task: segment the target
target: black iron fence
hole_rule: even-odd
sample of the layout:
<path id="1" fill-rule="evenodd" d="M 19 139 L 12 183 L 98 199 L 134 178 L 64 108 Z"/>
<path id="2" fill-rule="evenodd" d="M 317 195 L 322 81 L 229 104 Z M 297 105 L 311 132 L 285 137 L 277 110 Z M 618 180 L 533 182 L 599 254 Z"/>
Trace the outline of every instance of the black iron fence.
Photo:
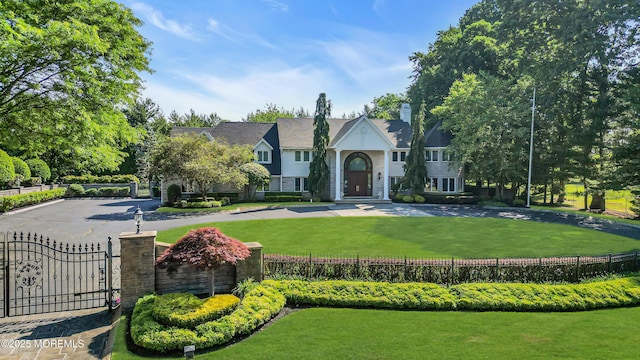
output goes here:
<path id="1" fill-rule="evenodd" d="M 611 254 L 596 256 L 583 256 L 535 258 L 454 259 L 419 259 L 404 257 L 381 258 L 373 257 L 294 255 L 263 254 L 263 278 L 293 277 L 314 280 L 351 280 L 401 282 L 425 282 L 443 284 L 453 284 L 471 282 L 525 282 L 529 283 L 556 282 L 577 282 L 582 279 L 617 273 L 634 272 L 640 270 L 640 260 L 638 251 L 633 253 Z"/>
<path id="2" fill-rule="evenodd" d="M 0 303 L 2 310 L 1 316 L 14 316 L 94 308 L 107 306 L 112 310 L 119 302 L 119 243 L 112 242 L 110 238 L 107 243 L 86 243 L 78 244 L 62 243 L 34 233 L 8 233 L 0 235 L 0 255 L 2 287 L 0 291 Z"/>

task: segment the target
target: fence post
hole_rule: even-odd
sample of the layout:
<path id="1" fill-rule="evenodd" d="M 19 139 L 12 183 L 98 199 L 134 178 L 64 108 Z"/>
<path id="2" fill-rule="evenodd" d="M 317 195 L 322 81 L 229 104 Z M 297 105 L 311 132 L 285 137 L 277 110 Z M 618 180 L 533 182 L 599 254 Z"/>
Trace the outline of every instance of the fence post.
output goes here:
<path id="1" fill-rule="evenodd" d="M 499 258 L 496 258 L 496 269 L 494 279 L 495 282 L 498 282 L 499 280 L 500 269 L 499 268 Z"/>
<path id="2" fill-rule="evenodd" d="M 453 285 L 454 265 L 455 267 L 454 258 L 453 256 L 451 260 L 450 278 L 450 285 Z"/>
<path id="3" fill-rule="evenodd" d="M 638 251 L 636 251 L 635 254 L 635 271 L 639 271 L 638 270 L 640 266 L 639 262 Z"/>
<path id="4" fill-rule="evenodd" d="M 580 278 L 580 255 L 576 256 L 577 263 L 576 276 L 576 282 L 578 282 Z"/>
<path id="5" fill-rule="evenodd" d="M 307 279 L 311 279 L 312 273 L 312 254 L 310 251 L 309 258 L 309 267 Z"/>
<path id="6" fill-rule="evenodd" d="M 609 256 L 608 267 L 608 271 L 609 275 L 611 273 L 612 261 L 612 255 L 610 252 Z"/>
<path id="7" fill-rule="evenodd" d="M 542 273 L 542 259 L 540 256 L 539 260 L 539 264 L 538 277 L 538 283 L 541 283 Z"/>
<path id="8" fill-rule="evenodd" d="M 107 246 L 107 270 L 108 292 L 107 297 L 108 295 L 109 312 L 113 311 L 113 289 L 112 266 L 112 239 L 109 235 Z"/>
<path id="9" fill-rule="evenodd" d="M 359 254 L 356 254 L 356 278 L 359 279 L 360 277 L 360 267 L 359 258 Z"/>
<path id="10" fill-rule="evenodd" d="M 405 253 L 404 262 L 404 281 L 407 282 L 407 273 L 408 275 L 407 266 L 407 257 Z"/>

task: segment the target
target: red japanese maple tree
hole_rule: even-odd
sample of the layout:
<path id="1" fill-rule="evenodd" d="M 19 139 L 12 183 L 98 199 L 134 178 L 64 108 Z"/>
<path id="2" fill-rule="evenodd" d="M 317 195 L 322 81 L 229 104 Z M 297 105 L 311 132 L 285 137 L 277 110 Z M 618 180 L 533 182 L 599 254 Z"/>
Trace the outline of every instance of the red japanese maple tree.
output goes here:
<path id="1" fill-rule="evenodd" d="M 170 272 L 176 270 L 179 265 L 185 264 L 189 264 L 197 269 L 204 270 L 214 269 L 225 263 L 237 264 L 237 262 L 245 259 L 251 255 L 250 251 L 245 244 L 237 240 L 222 233 L 219 229 L 211 227 L 206 227 L 190 231 L 171 246 L 156 260 L 156 265 L 162 268 L 167 268 Z"/>

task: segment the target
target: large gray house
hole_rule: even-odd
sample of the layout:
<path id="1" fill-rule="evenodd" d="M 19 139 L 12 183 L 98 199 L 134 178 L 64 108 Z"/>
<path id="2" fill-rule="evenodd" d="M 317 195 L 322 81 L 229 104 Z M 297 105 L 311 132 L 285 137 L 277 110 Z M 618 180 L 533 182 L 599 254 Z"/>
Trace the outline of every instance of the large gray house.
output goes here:
<path id="1" fill-rule="evenodd" d="M 330 135 L 327 158 L 330 171 L 330 196 L 334 201 L 349 198 L 388 200 L 392 188 L 404 175 L 403 167 L 410 148 L 412 130 L 410 124 L 411 110 L 408 104 L 401 106 L 401 118 L 394 120 L 372 119 L 363 116 L 353 119 L 328 119 Z M 278 118 L 276 123 L 223 122 L 212 128 L 196 128 L 178 127 L 173 129 L 173 135 L 184 133 L 199 133 L 212 139 L 223 139 L 230 144 L 252 145 L 257 163 L 264 165 L 272 173 L 269 185 L 256 190 L 258 199 L 266 192 L 308 192 L 309 165 L 313 156 L 313 118 Z M 452 138 L 451 134 L 440 130 L 439 123 L 425 133 L 425 159 L 429 179 L 426 191 L 446 193 L 464 192 L 464 176 L 461 164 L 446 149 Z M 182 183 L 178 180 L 164 180 L 162 194 L 166 195 L 166 187 L 171 183 Z"/>

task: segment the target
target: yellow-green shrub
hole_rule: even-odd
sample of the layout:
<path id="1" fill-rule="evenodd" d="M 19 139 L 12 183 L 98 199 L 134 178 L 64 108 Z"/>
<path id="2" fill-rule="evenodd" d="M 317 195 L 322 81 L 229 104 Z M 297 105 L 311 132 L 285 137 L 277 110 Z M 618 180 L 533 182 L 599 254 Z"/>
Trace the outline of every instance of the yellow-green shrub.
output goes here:
<path id="1" fill-rule="evenodd" d="M 153 316 L 155 320 L 167 326 L 173 326 L 187 328 L 192 328 L 205 322 L 214 320 L 232 312 L 240 302 L 239 298 L 233 295 L 218 295 L 202 300 L 192 294 L 179 293 L 177 294 L 168 294 L 159 296 L 155 299 L 153 309 Z"/>
<path id="2" fill-rule="evenodd" d="M 321 281 L 313 282 L 297 280 L 290 280 L 280 281 L 266 280 L 262 283 L 268 286 L 272 286 L 280 291 L 287 299 L 288 303 L 348 307 L 435 310 L 455 308 L 455 298 L 443 287 L 436 284 L 426 283 L 394 283 L 346 281 L 341 280 L 333 281 Z"/>

